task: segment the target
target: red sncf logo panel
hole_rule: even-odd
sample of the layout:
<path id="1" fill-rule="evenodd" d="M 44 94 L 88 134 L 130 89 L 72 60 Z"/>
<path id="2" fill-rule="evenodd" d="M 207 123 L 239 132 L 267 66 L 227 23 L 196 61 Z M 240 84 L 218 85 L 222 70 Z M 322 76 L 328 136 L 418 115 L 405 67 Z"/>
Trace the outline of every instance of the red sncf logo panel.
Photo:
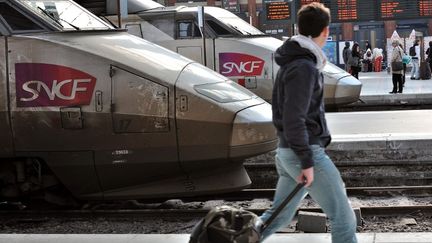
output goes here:
<path id="1" fill-rule="evenodd" d="M 16 93 L 16 101 L 18 107 L 33 107 L 58 106 L 89 105 L 92 97 L 93 92 L 96 82 L 96 78 L 84 72 L 64 66 L 50 64 L 34 63 L 15 63 Z"/>
<path id="2" fill-rule="evenodd" d="M 265 61 L 258 57 L 241 53 L 219 53 L 219 67 L 220 73 L 227 77 L 234 76 L 261 76 L 265 62 Z"/>

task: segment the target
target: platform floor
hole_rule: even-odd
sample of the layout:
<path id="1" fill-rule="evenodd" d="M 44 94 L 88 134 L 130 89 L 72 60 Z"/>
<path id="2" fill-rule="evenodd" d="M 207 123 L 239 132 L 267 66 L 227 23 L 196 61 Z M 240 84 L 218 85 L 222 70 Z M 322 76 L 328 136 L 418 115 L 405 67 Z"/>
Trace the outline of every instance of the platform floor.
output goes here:
<path id="1" fill-rule="evenodd" d="M 432 110 L 398 110 L 394 111 L 369 111 L 326 113 L 329 128 L 333 138 L 333 142 L 362 141 L 413 140 L 432 140 Z M 359 79 L 362 83 L 362 90 L 360 95 L 360 99 L 369 104 L 376 105 L 394 103 L 407 104 L 411 103 L 432 104 L 432 79 L 428 80 L 410 80 L 410 74 L 407 75 L 404 91 L 402 94 L 389 94 L 392 88 L 392 75 L 384 71 L 381 72 L 363 72 L 359 73 Z"/>
<path id="2" fill-rule="evenodd" d="M 361 94 L 361 96 L 385 95 L 389 97 L 394 96 L 399 96 L 417 94 L 430 94 L 432 97 L 432 79 L 428 80 L 410 80 L 410 73 L 407 73 L 405 85 L 402 94 L 389 94 L 390 91 L 392 91 L 392 75 L 387 73 L 385 70 L 381 72 L 359 72 L 359 80 L 363 83 Z"/>
<path id="3" fill-rule="evenodd" d="M 359 73 L 359 79 L 362 83 L 362 89 L 360 95 L 360 100 L 363 101 L 348 105 L 349 106 L 357 106 L 365 104 L 371 105 L 392 104 L 432 104 L 432 79 L 428 80 L 410 80 L 410 74 L 408 73 L 402 94 L 389 94 L 392 89 L 392 75 L 384 71 L 380 72 L 363 72 Z"/>
<path id="4" fill-rule="evenodd" d="M 184 234 L 103 234 L 0 234 L 0 243 L 87 243 L 167 243 L 188 243 L 190 235 Z M 359 243 L 432 243 L 432 233 L 362 233 L 358 235 Z M 330 234 L 276 234 L 268 239 L 265 243 L 331 243 L 331 239 Z"/>

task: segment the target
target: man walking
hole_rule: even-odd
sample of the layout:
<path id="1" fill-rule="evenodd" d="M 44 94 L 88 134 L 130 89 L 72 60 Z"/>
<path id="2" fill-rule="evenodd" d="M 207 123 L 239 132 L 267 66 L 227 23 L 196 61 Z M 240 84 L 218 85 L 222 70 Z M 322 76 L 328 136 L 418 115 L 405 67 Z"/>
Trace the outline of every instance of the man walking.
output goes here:
<path id="1" fill-rule="evenodd" d="M 357 243 L 356 233 L 356 219 L 347 197 L 342 179 L 339 172 L 331 160 L 326 154 L 324 148 L 329 144 L 331 139 L 324 114 L 323 93 L 323 76 L 321 72 L 326 62 L 326 58 L 321 48 L 325 45 L 329 32 L 330 10 L 323 5 L 315 2 L 301 8 L 298 13 L 298 29 L 300 34 L 289 39 L 276 51 L 275 59 L 280 67 L 274 87 L 272 101 L 273 121 L 279 135 L 279 145 L 276 155 L 276 165 L 279 177 L 274 198 L 273 206 L 260 217 L 263 221 L 267 220 L 281 203 L 299 182 L 305 181 L 306 185 L 265 230 L 263 234 L 263 240 L 282 227 L 288 225 L 291 221 L 301 200 L 309 193 L 314 200 L 318 202 L 331 221 L 332 243 Z"/>

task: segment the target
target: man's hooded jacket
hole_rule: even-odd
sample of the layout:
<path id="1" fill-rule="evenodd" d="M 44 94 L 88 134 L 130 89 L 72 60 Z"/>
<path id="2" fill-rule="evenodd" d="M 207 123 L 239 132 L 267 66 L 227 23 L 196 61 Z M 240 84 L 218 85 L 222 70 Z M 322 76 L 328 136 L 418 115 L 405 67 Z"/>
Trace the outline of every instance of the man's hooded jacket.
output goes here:
<path id="1" fill-rule="evenodd" d="M 280 47 L 276 51 L 275 57 L 276 63 L 280 66 L 274 86 L 272 99 L 273 119 L 274 124 L 278 132 L 279 140 L 279 147 L 284 148 L 291 148 L 301 160 L 303 169 L 311 167 L 315 164 L 312 157 L 312 151 L 310 146 L 315 144 L 325 147 L 330 143 L 331 138 L 326 123 L 323 98 L 323 76 L 321 72 L 325 64 L 326 59 L 320 47 L 309 38 L 301 35 L 289 39 Z"/>

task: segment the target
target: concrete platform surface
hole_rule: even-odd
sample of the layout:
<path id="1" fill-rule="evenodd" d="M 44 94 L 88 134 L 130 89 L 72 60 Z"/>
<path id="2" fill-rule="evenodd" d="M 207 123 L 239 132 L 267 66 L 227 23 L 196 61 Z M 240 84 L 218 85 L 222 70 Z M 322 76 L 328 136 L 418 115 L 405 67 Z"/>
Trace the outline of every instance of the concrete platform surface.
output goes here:
<path id="1" fill-rule="evenodd" d="M 365 138 L 372 139 L 389 137 L 412 138 L 427 138 L 432 139 L 432 110 L 399 110 L 397 111 L 374 111 L 326 113 L 329 129 L 334 139 L 336 140 L 346 138 L 354 139 L 356 138 L 360 139 Z"/>
<path id="2" fill-rule="evenodd" d="M 189 235 L 185 234 L 0 234 L 0 243 L 107 243 L 105 242 L 114 243 L 188 243 L 189 239 Z M 358 236 L 359 243 L 432 243 L 432 233 L 360 233 Z M 330 234 L 276 234 L 264 242 L 267 243 L 331 243 L 331 238 Z"/>
<path id="3" fill-rule="evenodd" d="M 432 104 L 432 80 L 410 80 L 410 73 L 407 74 L 405 85 L 402 94 L 389 94 L 393 87 L 392 80 L 392 75 L 387 73 L 385 70 L 381 72 L 363 72 L 359 73 L 359 79 L 362 83 L 362 89 L 360 95 L 360 99 L 365 103 L 358 102 L 347 106 L 377 105 L 389 104 L 392 105 L 407 105 L 411 104 L 415 105 L 424 104 Z"/>
<path id="4" fill-rule="evenodd" d="M 327 147 L 327 151 L 333 155 L 338 155 L 331 157 L 336 161 L 340 160 L 345 162 L 372 161 L 398 161 L 402 162 L 407 161 L 432 161 L 432 127 L 432 110 L 400 110 L 396 111 L 373 111 L 351 112 L 326 113 L 327 122 L 332 136 L 332 143 Z"/>
<path id="5" fill-rule="evenodd" d="M 390 91 L 392 91 L 393 84 L 392 83 L 392 75 L 387 73 L 385 70 L 381 72 L 363 72 L 359 73 L 359 79 L 362 83 L 361 96 L 384 95 L 389 97 L 394 96 L 418 94 L 428 94 L 432 95 L 432 79 L 426 80 L 411 80 L 408 72 L 402 94 L 389 94 Z"/>

